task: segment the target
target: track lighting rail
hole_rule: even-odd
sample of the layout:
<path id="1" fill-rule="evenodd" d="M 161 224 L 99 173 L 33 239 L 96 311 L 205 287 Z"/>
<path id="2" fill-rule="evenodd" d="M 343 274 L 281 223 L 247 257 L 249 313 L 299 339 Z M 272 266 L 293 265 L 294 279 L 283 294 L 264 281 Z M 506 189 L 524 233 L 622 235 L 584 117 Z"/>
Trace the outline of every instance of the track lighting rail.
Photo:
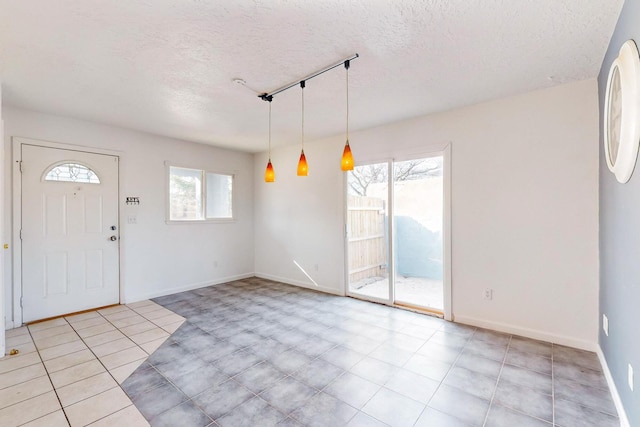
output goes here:
<path id="1" fill-rule="evenodd" d="M 304 84 L 304 82 L 318 76 L 339 66 L 343 65 L 348 68 L 351 60 L 358 58 L 360 56 L 356 53 L 349 57 L 315 72 L 302 79 L 293 82 L 271 92 L 263 93 L 257 96 L 263 100 L 271 102 L 274 96 L 282 92 L 287 90 L 300 84 Z"/>

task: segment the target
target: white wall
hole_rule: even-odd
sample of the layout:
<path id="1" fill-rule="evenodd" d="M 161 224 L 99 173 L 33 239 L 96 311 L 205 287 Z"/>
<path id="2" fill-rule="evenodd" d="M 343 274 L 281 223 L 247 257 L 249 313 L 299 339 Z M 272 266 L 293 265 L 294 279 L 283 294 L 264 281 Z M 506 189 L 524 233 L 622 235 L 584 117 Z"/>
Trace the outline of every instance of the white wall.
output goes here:
<path id="1" fill-rule="evenodd" d="M 5 250 L 0 247 L 0 357 L 4 356 L 6 350 L 5 335 L 6 322 L 5 315 L 5 295 L 4 288 L 5 284 L 4 275 L 4 254 Z M 4 136 L 4 125 L 2 99 L 2 83 L 0 80 L 0 141 Z M 4 144 L 0 148 L 0 177 L 4 177 Z M 0 185 L 0 206 L 4 206 L 5 197 L 4 192 L 4 186 Z M 5 239 L 4 229 L 0 228 L 0 245 L 4 245 Z M 0 208 L 0 224 L 3 224 L 3 210 Z"/>
<path id="2" fill-rule="evenodd" d="M 251 154 L 236 152 L 64 117 L 43 114 L 6 106 L 2 108 L 5 124 L 5 144 L 6 154 L 4 181 L 6 194 L 4 230 L 7 236 L 12 236 L 11 209 L 11 137 L 16 136 L 118 151 L 121 157 L 120 168 L 121 242 L 121 280 L 124 291 L 123 300 L 129 302 L 252 275 L 254 267 L 253 252 L 253 158 Z M 167 225 L 165 221 L 165 164 L 167 160 L 177 164 L 210 170 L 236 173 L 235 188 L 235 205 L 236 221 L 231 223 L 187 224 Z M 12 284 L 12 258 L 7 256 L 5 262 L 5 283 Z M 126 206 L 123 199 L 127 196 L 138 196 L 141 202 L 139 206 Z M 11 313 L 12 289 L 7 285 L 7 313 Z M 137 224 L 127 224 L 127 215 L 137 215 Z"/>
<path id="3" fill-rule="evenodd" d="M 593 350 L 597 341 L 598 253 L 598 105 L 596 80 L 587 80 L 354 133 L 351 142 L 356 161 L 383 159 L 448 143 L 452 146 L 452 307 L 455 320 Z M 272 158 L 276 172 L 276 183 L 266 184 L 262 179 L 267 156 L 256 154 L 254 167 L 255 215 L 255 270 L 258 275 L 305 286 L 313 286 L 292 262 L 297 259 L 323 289 L 342 294 L 344 287 L 344 181 L 338 165 L 345 137 L 336 137 L 309 143 L 304 147 L 310 166 L 309 178 L 299 178 L 294 174 L 300 147 L 290 147 L 273 150 Z M 493 288 L 493 301 L 483 300 L 484 288 Z"/>

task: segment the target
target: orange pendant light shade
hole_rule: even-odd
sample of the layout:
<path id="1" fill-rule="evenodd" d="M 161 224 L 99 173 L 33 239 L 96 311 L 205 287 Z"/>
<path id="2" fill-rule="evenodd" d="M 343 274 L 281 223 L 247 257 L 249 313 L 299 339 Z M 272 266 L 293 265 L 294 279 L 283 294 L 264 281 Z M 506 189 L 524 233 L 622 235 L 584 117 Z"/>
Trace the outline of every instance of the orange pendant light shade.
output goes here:
<path id="1" fill-rule="evenodd" d="M 302 150 L 297 169 L 297 175 L 300 176 L 308 176 L 308 166 L 306 158 L 304 152 L 304 150 Z"/>
<path id="2" fill-rule="evenodd" d="M 346 60 L 344 64 L 346 72 L 346 140 L 341 161 L 341 171 L 350 171 L 354 169 L 354 161 L 352 153 L 350 148 L 349 141 L 349 76 L 350 60 Z"/>
<path id="3" fill-rule="evenodd" d="M 344 148 L 344 149 L 341 161 L 341 167 L 342 171 L 349 171 L 354 169 L 354 161 L 348 140 L 347 141 Z"/>
<path id="4" fill-rule="evenodd" d="M 275 180 L 275 174 L 273 166 L 270 159 L 269 160 L 265 171 L 265 175 L 264 178 L 267 183 L 276 181 Z"/>

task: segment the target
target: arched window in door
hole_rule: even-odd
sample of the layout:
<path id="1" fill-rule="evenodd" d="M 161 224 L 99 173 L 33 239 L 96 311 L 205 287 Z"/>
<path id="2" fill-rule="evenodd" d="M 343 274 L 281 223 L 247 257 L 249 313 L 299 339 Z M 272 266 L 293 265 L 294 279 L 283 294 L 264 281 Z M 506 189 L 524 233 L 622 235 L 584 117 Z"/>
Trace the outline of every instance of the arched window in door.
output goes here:
<path id="1" fill-rule="evenodd" d="M 68 182 L 92 184 L 100 184 L 100 180 L 95 171 L 94 171 L 89 167 L 80 163 L 68 162 L 55 165 L 48 170 L 44 175 L 44 180 L 47 181 Z"/>

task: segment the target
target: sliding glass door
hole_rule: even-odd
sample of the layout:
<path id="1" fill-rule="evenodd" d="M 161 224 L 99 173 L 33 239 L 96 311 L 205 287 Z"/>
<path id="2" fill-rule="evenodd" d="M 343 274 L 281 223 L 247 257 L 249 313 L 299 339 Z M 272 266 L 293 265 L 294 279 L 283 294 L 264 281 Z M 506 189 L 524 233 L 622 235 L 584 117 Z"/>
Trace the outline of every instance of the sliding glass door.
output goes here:
<path id="1" fill-rule="evenodd" d="M 431 309 L 443 313 L 443 195 L 443 156 L 404 161 L 394 163 L 393 219 L 394 266 L 395 303 L 399 304 Z"/>
<path id="2" fill-rule="evenodd" d="M 436 312 L 442 314 L 444 310 L 444 242 L 443 238 L 444 222 L 444 158 L 441 152 L 432 156 L 400 161 L 390 161 L 357 166 L 347 176 L 347 219 L 348 294 L 355 297 L 391 304 L 404 305 Z"/>
<path id="3" fill-rule="evenodd" d="M 348 290 L 350 294 L 381 302 L 391 302 L 390 274 L 389 215 L 389 163 L 385 162 L 356 167 L 348 173 L 347 182 L 347 228 L 348 262 Z"/>

